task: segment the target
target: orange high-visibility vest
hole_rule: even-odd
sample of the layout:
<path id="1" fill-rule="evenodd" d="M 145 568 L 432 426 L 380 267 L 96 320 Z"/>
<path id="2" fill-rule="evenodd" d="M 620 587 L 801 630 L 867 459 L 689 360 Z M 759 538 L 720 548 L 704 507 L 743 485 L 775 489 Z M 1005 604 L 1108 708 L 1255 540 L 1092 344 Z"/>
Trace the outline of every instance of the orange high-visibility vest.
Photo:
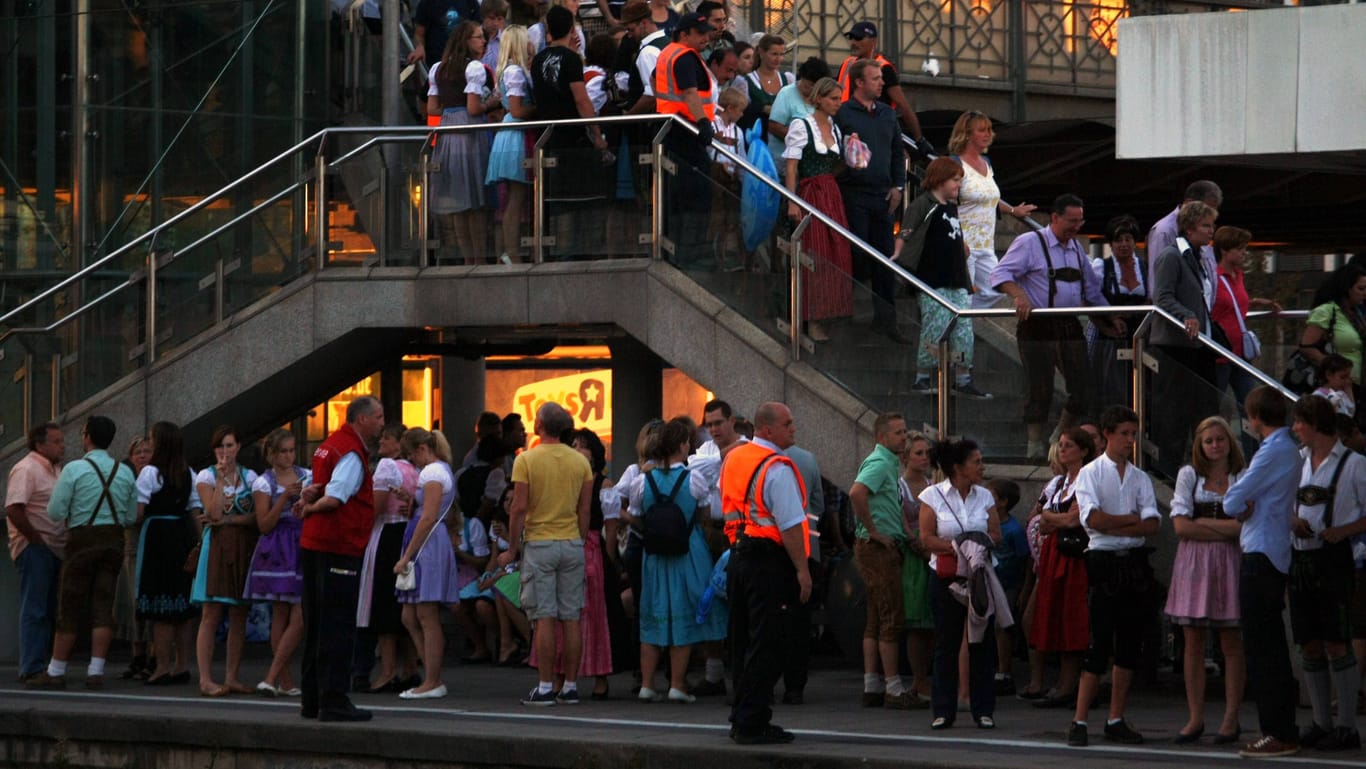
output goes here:
<path id="1" fill-rule="evenodd" d="M 803 505 L 807 494 L 801 474 L 789 458 L 751 441 L 734 448 L 726 455 L 721 469 L 719 484 L 721 493 L 725 535 L 733 545 L 741 533 L 750 538 L 767 539 L 782 547 L 781 532 L 763 497 L 763 485 L 768 471 L 776 465 L 785 464 L 791 469 L 800 491 Z M 802 539 L 808 558 L 810 554 L 809 525 L 804 515 L 801 523 Z"/>
<path id="2" fill-rule="evenodd" d="M 853 63 L 860 59 L 856 56 L 849 56 L 842 64 L 838 74 L 838 82 L 843 86 L 843 94 L 842 101 L 849 101 L 852 96 L 852 84 L 849 71 Z M 880 69 L 887 66 L 891 66 L 891 63 L 879 53 L 873 59 L 878 65 Z M 894 83 L 890 84 L 884 83 L 884 92 L 887 87 L 891 85 L 897 85 Z"/>
<path id="3" fill-rule="evenodd" d="M 710 122 L 715 118 L 715 106 L 712 99 L 711 77 L 708 73 L 704 84 L 700 83 L 697 89 L 697 95 L 703 106 L 704 115 L 693 115 L 683 96 L 683 91 L 678 87 L 674 69 L 680 57 L 687 55 L 697 56 L 701 62 L 700 54 L 695 50 L 676 42 L 672 42 L 660 52 L 653 77 L 653 89 L 656 101 L 656 111 L 661 114 L 678 114 L 690 122 L 696 122 L 704 118 Z"/>

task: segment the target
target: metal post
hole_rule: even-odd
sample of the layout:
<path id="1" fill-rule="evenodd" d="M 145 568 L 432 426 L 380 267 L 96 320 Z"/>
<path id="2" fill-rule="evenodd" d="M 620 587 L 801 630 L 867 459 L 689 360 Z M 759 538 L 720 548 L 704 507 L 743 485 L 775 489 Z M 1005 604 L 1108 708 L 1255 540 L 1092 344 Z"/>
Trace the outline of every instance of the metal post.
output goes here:
<path id="1" fill-rule="evenodd" d="M 222 324 L 225 317 L 225 289 L 224 285 L 225 281 L 224 262 L 220 257 L 215 263 L 215 312 L 216 324 Z"/>
<path id="2" fill-rule="evenodd" d="M 383 84 L 382 95 L 382 112 L 384 124 L 394 126 L 402 124 L 402 93 L 400 79 L 400 60 L 399 26 L 401 15 L 399 0 L 384 0 L 381 7 L 382 31 L 382 56 L 381 75 Z M 432 66 L 435 62 L 428 62 L 428 66 Z"/>
<path id="3" fill-rule="evenodd" d="M 952 385 L 951 372 L 952 362 L 950 348 L 950 337 L 959 318 L 958 314 L 953 314 L 937 342 L 938 357 L 937 362 L 937 416 L 939 439 L 946 440 L 950 433 L 949 426 L 951 415 L 950 402 Z"/>
<path id="4" fill-rule="evenodd" d="M 32 354 L 25 354 L 23 367 L 24 373 L 22 392 L 22 409 L 23 421 L 20 427 L 20 434 L 34 424 L 33 413 L 33 401 L 32 382 L 34 374 L 34 359 Z"/>
<path id="5" fill-rule="evenodd" d="M 430 232 L 431 167 L 431 156 L 434 134 L 429 134 L 429 138 L 425 140 L 419 154 L 419 166 L 422 182 L 419 198 L 418 213 L 419 267 L 424 268 L 430 266 L 429 246 Z M 387 212 L 381 212 L 381 217 L 385 216 Z"/>
<path id="6" fill-rule="evenodd" d="M 74 17 L 74 76 L 72 80 L 73 90 L 71 97 L 72 111 L 72 138 L 71 167 L 72 183 L 71 196 L 73 233 L 71 251 L 77 265 L 84 266 L 90 257 L 87 247 L 91 240 L 91 217 L 94 189 L 90 178 L 92 169 L 91 165 L 89 111 L 91 75 L 90 56 L 90 25 L 91 19 L 90 0 L 77 0 Z"/>
<path id="7" fill-rule="evenodd" d="M 325 153 L 321 145 L 315 160 L 315 228 L 317 269 L 321 271 L 326 268 L 328 257 L 329 234 L 327 230 L 327 201 L 325 190 L 327 167 Z"/>
<path id="8" fill-rule="evenodd" d="M 1025 45 L 1026 37 L 1024 0 L 1008 0 L 1008 39 L 1007 48 L 1009 63 L 1008 71 L 1011 83 L 1011 119 L 1013 123 L 1023 122 L 1026 118 L 1026 95 L 1025 88 L 1027 71 Z"/>
<path id="9" fill-rule="evenodd" d="M 539 264 L 545 261 L 545 246 L 554 239 L 548 240 L 545 229 L 546 223 L 545 200 L 545 170 L 554 164 L 548 164 L 545 154 L 544 146 L 554 129 L 552 125 L 544 129 L 534 146 L 534 174 L 533 207 L 533 262 Z"/>
<path id="10" fill-rule="evenodd" d="M 1132 368 L 1132 390 L 1133 398 L 1132 407 L 1138 417 L 1136 437 L 1134 447 L 1134 463 L 1140 469 L 1146 469 L 1147 464 L 1144 446 L 1146 430 L 1148 426 L 1145 367 L 1144 361 L 1146 342 L 1144 335 L 1145 327 L 1141 324 L 1139 329 L 1132 338 L 1132 351 L 1133 355 Z"/>
<path id="11" fill-rule="evenodd" d="M 803 307 L 803 281 L 802 270 L 807 268 L 811 258 L 804 254 L 801 244 L 801 236 L 814 219 L 809 212 L 794 229 L 789 244 L 789 326 L 790 352 L 793 360 L 799 360 L 803 341 L 802 325 Z"/>
<path id="12" fill-rule="evenodd" d="M 54 353 L 52 357 L 51 366 L 51 400 L 49 408 L 49 419 L 53 421 L 57 421 L 57 416 L 59 412 L 61 353 Z"/>
<path id="13" fill-rule="evenodd" d="M 663 258 L 664 218 L 665 190 L 664 180 L 665 166 L 664 140 L 672 125 L 672 120 L 665 120 L 653 140 L 652 145 L 653 176 L 652 181 L 652 218 L 651 257 L 657 260 Z"/>
<path id="14" fill-rule="evenodd" d="M 157 332 L 156 314 L 157 294 L 156 287 L 158 259 L 155 247 L 148 250 L 146 279 L 147 283 L 146 296 L 146 328 L 145 351 L 145 365 L 150 367 L 155 360 Z"/>
<path id="15" fill-rule="evenodd" d="M 378 214 L 374 219 L 376 224 L 373 238 L 379 259 L 379 266 L 387 266 L 388 262 L 389 242 L 388 238 L 390 210 L 389 169 L 387 165 L 382 162 L 379 168 L 378 176 L 379 186 L 376 193 L 378 197 Z M 420 191 L 419 207 L 426 196 L 425 185 Z M 419 264 L 425 265 L 420 255 Z M 424 247 L 420 252 L 425 255 L 426 251 Z"/>

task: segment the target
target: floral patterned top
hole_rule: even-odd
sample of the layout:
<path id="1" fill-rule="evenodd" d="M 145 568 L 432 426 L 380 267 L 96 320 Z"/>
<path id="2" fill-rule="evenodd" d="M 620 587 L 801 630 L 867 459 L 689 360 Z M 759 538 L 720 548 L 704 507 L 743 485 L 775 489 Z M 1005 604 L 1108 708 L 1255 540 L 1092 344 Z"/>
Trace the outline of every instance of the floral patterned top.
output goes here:
<path id="1" fill-rule="evenodd" d="M 998 205 L 1001 197 L 988 159 L 986 176 L 978 173 L 970 164 L 959 159 L 964 172 L 959 198 L 959 217 L 965 242 L 971 250 L 995 250 L 995 232 Z"/>

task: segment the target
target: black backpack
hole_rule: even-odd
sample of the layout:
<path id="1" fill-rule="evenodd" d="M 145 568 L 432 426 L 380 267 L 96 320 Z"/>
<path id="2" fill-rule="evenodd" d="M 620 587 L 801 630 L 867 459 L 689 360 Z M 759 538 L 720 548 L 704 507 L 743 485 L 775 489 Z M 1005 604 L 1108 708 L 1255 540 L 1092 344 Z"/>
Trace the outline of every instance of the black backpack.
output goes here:
<path id="1" fill-rule="evenodd" d="M 467 518 L 476 516 L 480 510 L 487 481 L 494 467 L 487 464 L 476 464 L 468 467 L 460 474 L 456 485 L 457 499 L 457 504 L 463 515 Z"/>
<path id="2" fill-rule="evenodd" d="M 643 544 L 645 552 L 652 555 L 681 555 L 688 552 L 691 529 L 690 521 L 674 499 L 689 475 L 685 469 L 680 475 L 667 496 L 661 495 L 653 477 L 653 471 L 644 476 L 654 498 L 653 502 L 643 513 Z"/>

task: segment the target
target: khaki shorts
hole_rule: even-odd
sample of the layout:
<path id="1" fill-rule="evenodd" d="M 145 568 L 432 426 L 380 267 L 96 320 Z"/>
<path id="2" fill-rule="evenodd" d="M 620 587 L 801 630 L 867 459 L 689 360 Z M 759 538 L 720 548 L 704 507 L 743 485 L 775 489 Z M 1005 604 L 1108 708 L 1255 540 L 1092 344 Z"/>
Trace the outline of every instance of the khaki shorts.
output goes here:
<path id="1" fill-rule="evenodd" d="M 91 627 L 112 627 L 114 623 L 113 611 L 116 593 L 117 579 L 124 560 L 124 527 L 113 525 L 76 527 L 69 530 L 67 545 L 61 571 L 56 628 L 63 632 L 77 632 L 84 614 L 89 611 Z"/>
<path id="2" fill-rule="evenodd" d="M 585 556 L 583 539 L 534 541 L 525 543 L 520 568 L 520 598 L 523 609 L 532 622 L 539 619 L 578 620 L 585 603 Z"/>

